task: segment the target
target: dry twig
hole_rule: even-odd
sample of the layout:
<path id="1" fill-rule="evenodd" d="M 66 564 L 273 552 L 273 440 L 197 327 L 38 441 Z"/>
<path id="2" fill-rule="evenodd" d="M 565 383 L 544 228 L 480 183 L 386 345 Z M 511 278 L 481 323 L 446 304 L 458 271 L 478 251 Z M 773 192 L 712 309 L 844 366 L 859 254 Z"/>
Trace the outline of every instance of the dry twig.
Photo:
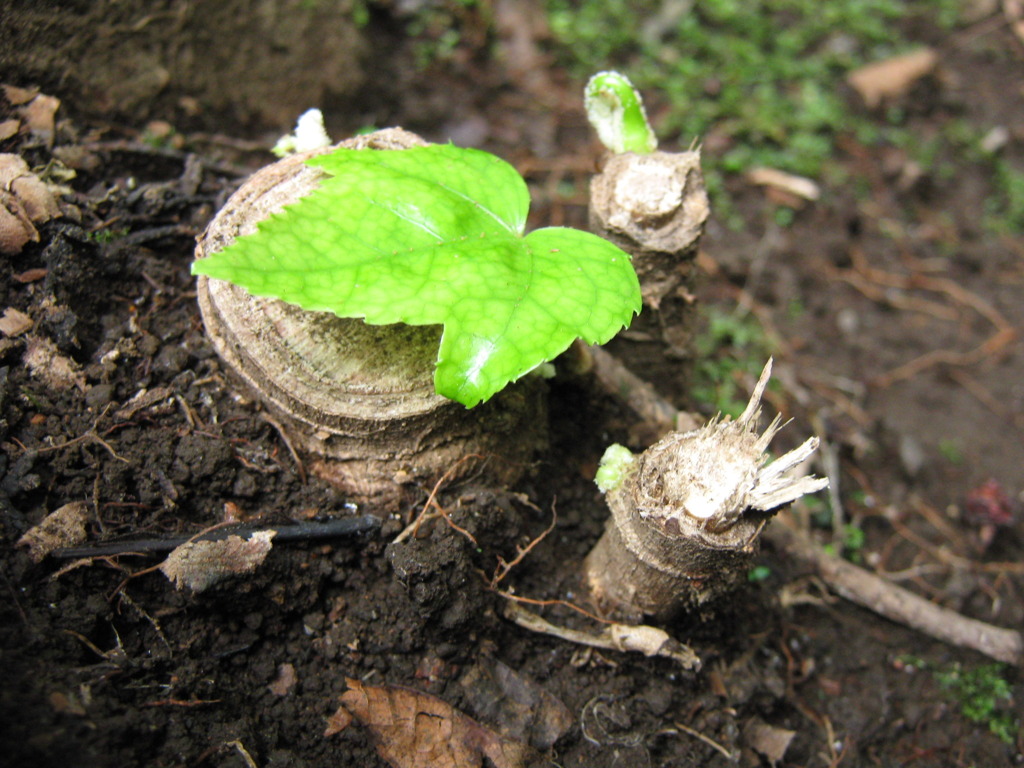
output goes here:
<path id="1" fill-rule="evenodd" d="M 1016 665 L 1024 665 L 1024 638 L 1019 631 L 996 627 L 967 617 L 933 603 L 853 564 L 827 553 L 802 534 L 778 523 L 767 530 L 766 537 L 788 555 L 812 564 L 831 589 L 843 597 L 888 618 L 951 644 L 976 650 L 998 661 Z"/>

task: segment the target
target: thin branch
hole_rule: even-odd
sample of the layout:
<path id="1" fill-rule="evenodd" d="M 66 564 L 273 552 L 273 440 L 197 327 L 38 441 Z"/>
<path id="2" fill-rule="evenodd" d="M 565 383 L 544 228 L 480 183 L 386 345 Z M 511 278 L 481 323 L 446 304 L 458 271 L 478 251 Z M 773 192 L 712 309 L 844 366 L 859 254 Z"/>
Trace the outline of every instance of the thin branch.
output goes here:
<path id="1" fill-rule="evenodd" d="M 1019 631 L 996 627 L 973 619 L 937 605 L 882 578 L 837 557 L 828 554 L 802 534 L 780 523 L 767 528 L 765 536 L 789 556 L 809 562 L 833 590 L 843 597 L 888 618 L 951 644 L 976 650 L 1000 662 L 1024 666 L 1024 637 Z"/>

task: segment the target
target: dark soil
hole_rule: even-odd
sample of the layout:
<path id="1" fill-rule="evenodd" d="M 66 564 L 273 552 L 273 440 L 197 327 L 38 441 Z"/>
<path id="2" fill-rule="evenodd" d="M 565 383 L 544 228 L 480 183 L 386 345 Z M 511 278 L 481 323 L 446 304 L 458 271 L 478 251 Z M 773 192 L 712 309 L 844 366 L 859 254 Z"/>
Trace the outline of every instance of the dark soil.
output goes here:
<path id="1" fill-rule="evenodd" d="M 96 118 L 98 108 L 66 99 L 53 145 L 24 131 L 0 143 L 39 169 L 57 155 L 77 172 L 64 197 L 67 215 L 41 226 L 40 240 L 1 262 L 0 311 L 14 307 L 34 320 L 31 332 L 0 340 L 0 647 L 0 752 L 9 766 L 384 766 L 367 732 L 356 725 L 323 735 L 349 679 L 427 691 L 492 728 L 514 731 L 507 704 L 483 708 L 466 675 L 503 664 L 566 705 L 575 722 L 537 764 L 569 767 L 769 765 L 752 733 L 759 722 L 796 732 L 782 765 L 995 766 L 1022 764 L 1022 731 L 1007 743 L 967 716 L 930 670 L 975 669 L 990 662 L 833 598 L 799 563 L 787 562 L 766 546 L 760 560 L 772 573 L 711 613 L 683 618 L 665 628 L 702 655 L 702 672 L 684 672 L 671 661 L 592 650 L 518 628 L 500 616 L 503 601 L 487 585 L 499 557 L 509 560 L 557 516 L 556 528 L 502 583 L 531 598 L 579 600 L 578 567 L 603 530 L 606 510 L 592 480 L 601 451 L 614 440 L 640 450 L 649 438 L 623 406 L 585 379 L 552 384 L 551 446 L 516 489 L 445 488 L 438 499 L 477 543 L 440 522 L 404 544 L 388 544 L 427 500 L 431 488 L 410 486 L 402 514 L 386 519 L 379 532 L 345 540 L 276 546 L 261 569 L 198 594 L 178 590 L 159 572 L 145 572 L 160 559 L 137 555 L 34 564 L 16 541 L 48 513 L 70 502 L 87 503 L 89 541 L 195 533 L 232 515 L 265 524 L 353 514 L 349 499 L 303 472 L 254 402 L 234 392 L 202 331 L 189 267 L 196 235 L 246 174 L 273 158 L 255 148 L 276 132 L 229 141 L 230 125 L 174 136 L 157 148 L 140 140 L 145 124 Z M 784 229 L 774 223 L 774 202 L 737 180 L 730 189 L 747 226 L 738 233 L 712 221 L 702 246 L 700 302 L 721 312 L 748 307 L 775 337 L 779 390 L 770 403 L 794 418 L 776 450 L 816 433 L 838 463 L 837 490 L 847 518 L 867 535 L 852 557 L 938 603 L 1000 627 L 1024 627 L 1024 517 L 1020 513 L 1024 456 L 1024 356 L 1018 339 L 996 331 L 1024 328 L 1024 254 L 1019 237 L 993 234 L 981 225 L 984 199 L 993 189 L 985 167 L 958 166 L 956 178 L 923 177 L 909 187 L 900 185 L 900 157 L 847 142 L 835 162 L 859 184 L 830 190 Z M 580 110 L 580 84 L 536 65 L 540 50 L 498 23 L 494 57 L 470 33 L 450 61 L 423 73 L 394 25 L 373 19 L 373 44 L 394 46 L 400 100 L 382 107 L 369 91 L 334 127 L 334 136 L 366 123 L 404 125 L 434 139 L 481 145 L 514 162 L 530 180 L 535 206 L 531 223 L 585 225 L 585 184 L 600 155 Z M 982 127 L 1020 124 L 1020 44 L 1003 29 L 948 48 L 939 102 L 911 119 L 923 137 L 952 109 Z M 699 410 L 684 384 L 689 362 L 670 355 L 650 319 L 609 347 L 679 407 Z M 967 497 L 991 477 L 1006 491 L 1017 516 L 987 544 Z M 55 381 L 53 366 L 33 371 L 22 361 L 31 339 L 45 339 L 82 369 L 79 379 Z M 1019 714 L 1024 691 L 1019 669 L 1005 669 L 1015 700 L 998 711 Z M 582 628 L 584 620 L 561 607 L 544 611 L 551 622 Z M 1023 137 L 1017 133 L 1006 150 L 1020 162 Z M 130 401 L 143 390 L 160 394 L 142 407 Z M 949 354 L 900 368 L 938 350 Z"/>

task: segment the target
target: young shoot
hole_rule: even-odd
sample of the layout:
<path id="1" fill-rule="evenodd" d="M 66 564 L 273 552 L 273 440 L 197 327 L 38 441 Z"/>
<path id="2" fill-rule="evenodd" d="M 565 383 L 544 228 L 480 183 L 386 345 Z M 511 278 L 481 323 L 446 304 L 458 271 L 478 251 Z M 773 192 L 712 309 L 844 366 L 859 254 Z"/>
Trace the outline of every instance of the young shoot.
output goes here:
<path id="1" fill-rule="evenodd" d="M 253 295 L 277 298 L 308 311 L 328 312 L 373 324 L 443 325 L 434 378 L 436 392 L 470 407 L 484 401 L 507 385 L 563 352 L 577 336 L 594 345 L 606 342 L 630 321 L 641 305 L 640 287 L 628 254 L 597 235 L 557 226 L 524 233 L 529 203 L 527 185 L 511 165 L 486 152 L 449 145 L 427 145 L 398 150 L 338 149 L 305 160 L 325 175 L 315 190 L 260 223 L 256 232 L 239 237 L 226 248 L 194 262 L 191 272 L 237 284 Z"/>
<path id="2" fill-rule="evenodd" d="M 649 124 L 639 93 L 626 76 L 614 71 L 596 73 L 589 81 L 585 90 L 585 106 L 588 118 L 605 147 L 615 154 L 629 153 L 646 154 L 657 150 L 657 139 Z"/>

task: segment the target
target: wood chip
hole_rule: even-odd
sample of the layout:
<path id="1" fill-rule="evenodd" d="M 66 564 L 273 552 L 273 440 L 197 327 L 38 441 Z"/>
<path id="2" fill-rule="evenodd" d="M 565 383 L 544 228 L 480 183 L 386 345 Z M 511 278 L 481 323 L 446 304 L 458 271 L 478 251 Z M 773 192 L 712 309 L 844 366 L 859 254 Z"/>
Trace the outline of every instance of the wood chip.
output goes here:
<path id="1" fill-rule="evenodd" d="M 8 139 L 16 135 L 20 128 L 20 120 L 16 119 L 9 119 L 0 122 L 0 141 Z"/>
<path id="2" fill-rule="evenodd" d="M 24 284 L 35 282 L 45 278 L 48 273 L 48 268 L 32 268 L 13 276 L 14 280 L 19 283 Z"/>
<path id="3" fill-rule="evenodd" d="M 901 97 L 920 79 L 933 71 L 939 60 L 939 55 L 934 49 L 924 48 L 913 52 L 863 66 L 850 73 L 847 77 L 848 84 L 857 91 L 869 109 L 874 109 L 885 103 Z"/>
<path id="4" fill-rule="evenodd" d="M 807 201 L 815 201 L 819 199 L 821 193 L 819 185 L 811 179 L 784 172 L 776 169 L 764 167 L 756 167 L 749 170 L 746 175 L 747 180 L 754 185 L 771 187 L 790 194 Z"/>
<path id="5" fill-rule="evenodd" d="M 23 361 L 32 376 L 39 379 L 54 390 L 62 392 L 76 387 L 85 393 L 86 388 L 85 377 L 79 364 L 73 360 L 62 355 L 53 342 L 46 338 L 33 335 L 28 335 Z"/>
<path id="6" fill-rule="evenodd" d="M 34 323 L 30 317 L 24 313 L 12 307 L 8 307 L 0 318 L 0 333 L 9 337 L 16 337 L 24 333 L 32 328 Z"/>

